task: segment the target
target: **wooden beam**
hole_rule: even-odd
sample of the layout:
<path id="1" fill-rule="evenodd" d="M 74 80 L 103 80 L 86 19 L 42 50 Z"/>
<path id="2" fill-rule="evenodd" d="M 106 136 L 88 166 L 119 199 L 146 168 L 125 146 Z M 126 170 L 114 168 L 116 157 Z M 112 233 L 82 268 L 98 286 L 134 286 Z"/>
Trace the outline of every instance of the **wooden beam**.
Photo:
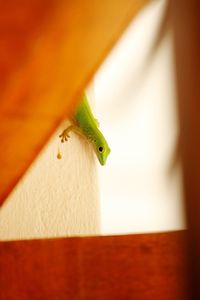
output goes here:
<path id="1" fill-rule="evenodd" d="M 186 300 L 186 275 L 185 262 L 186 258 L 185 249 L 185 231 L 176 232 L 119 236 L 95 237 L 56 239 L 36 240 L 9 242 L 1 242 L 0 245 L 0 300 L 29 299 L 60 299 L 58 300 L 75 299 L 94 299 L 98 300 L 103 299 L 116 299 L 153 300 L 157 299 L 168 300 Z"/>

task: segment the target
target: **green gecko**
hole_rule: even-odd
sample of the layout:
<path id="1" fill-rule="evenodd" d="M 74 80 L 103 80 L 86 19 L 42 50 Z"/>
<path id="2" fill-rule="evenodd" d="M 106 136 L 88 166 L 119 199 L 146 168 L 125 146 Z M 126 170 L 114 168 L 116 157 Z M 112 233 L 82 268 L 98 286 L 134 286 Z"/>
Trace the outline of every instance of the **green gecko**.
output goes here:
<path id="1" fill-rule="evenodd" d="M 86 95 L 84 94 L 80 104 L 79 105 L 76 110 L 74 117 L 71 121 L 72 121 L 72 125 L 71 125 L 62 132 L 59 136 L 61 138 L 61 142 L 67 141 L 70 136 L 69 135 L 69 131 L 73 131 L 87 138 L 91 143 L 94 149 L 98 159 L 101 165 L 105 165 L 108 156 L 110 152 L 110 149 L 107 142 L 105 138 L 101 132 L 98 128 L 98 122 L 94 117 L 93 115 L 87 99 Z"/>

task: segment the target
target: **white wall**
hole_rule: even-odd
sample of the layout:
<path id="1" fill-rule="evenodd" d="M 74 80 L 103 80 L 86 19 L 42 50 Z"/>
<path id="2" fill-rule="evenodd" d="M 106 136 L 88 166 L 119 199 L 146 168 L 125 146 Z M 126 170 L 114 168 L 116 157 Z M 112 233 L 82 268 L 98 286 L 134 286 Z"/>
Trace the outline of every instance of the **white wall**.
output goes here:
<path id="1" fill-rule="evenodd" d="M 100 126 L 111 147 L 111 153 L 105 167 L 98 166 L 99 184 L 97 180 L 96 167 L 98 163 L 90 146 L 83 140 L 73 134 L 70 140 L 61 147 L 62 158 L 59 162 L 56 157 L 58 144 L 58 134 L 63 129 L 64 125 L 55 134 L 6 202 L 0 212 L 0 239 L 12 239 L 77 235 L 92 235 L 100 233 L 100 218 L 99 195 L 100 190 L 101 222 L 101 234 L 159 231 L 185 228 L 185 221 L 183 211 L 181 181 L 181 170 L 179 165 L 170 173 L 170 165 L 177 137 L 177 128 L 171 33 L 166 36 L 158 52 L 149 69 L 145 69 L 145 62 L 159 26 L 165 5 L 165 1 L 154 1 L 129 27 L 121 39 L 100 69 L 95 77 L 95 87 L 96 115 L 100 122 Z M 93 99 L 93 93 L 90 89 L 88 98 Z"/>
<path id="2" fill-rule="evenodd" d="M 183 210 L 181 180 L 181 170 L 179 165 L 170 173 L 170 166 L 172 161 L 178 133 L 175 101 L 176 101 L 172 44 L 172 31 L 168 32 L 149 68 L 146 68 L 147 59 L 161 22 L 165 6 L 165 1 L 153 1 L 137 18 L 129 27 L 117 45 L 98 72 L 95 78 L 95 95 L 98 115 L 104 132 L 110 145 L 111 153 L 105 168 L 99 168 L 101 199 L 101 208 L 102 230 L 103 234 L 114 233 L 144 232 L 180 229 L 185 228 L 185 220 Z"/>
<path id="3" fill-rule="evenodd" d="M 40 155 L 33 164 L 0 210 L 0 239 L 3 240 L 65 236 L 78 235 L 92 235 L 100 233 L 99 195 L 97 181 L 96 164 L 94 154 L 89 144 L 83 139 L 73 134 L 67 143 L 61 144 L 58 136 L 65 127 L 66 122 L 64 122 L 43 150 Z M 58 146 L 60 145 L 62 156 L 61 160 L 56 159 Z M 89 94 L 92 99 L 92 90 L 90 87 Z"/>

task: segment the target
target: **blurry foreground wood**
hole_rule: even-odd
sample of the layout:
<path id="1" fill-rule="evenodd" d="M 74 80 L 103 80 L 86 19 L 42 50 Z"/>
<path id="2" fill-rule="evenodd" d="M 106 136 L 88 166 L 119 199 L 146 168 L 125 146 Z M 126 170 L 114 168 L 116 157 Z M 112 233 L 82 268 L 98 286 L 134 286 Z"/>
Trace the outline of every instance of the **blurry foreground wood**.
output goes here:
<path id="1" fill-rule="evenodd" d="M 1 204 L 47 141 L 62 119 L 71 113 L 80 97 L 83 89 L 92 77 L 98 67 L 130 21 L 148 0 L 127 0 L 95 1 L 37 0 L 0 1 L 0 38 L 1 42 L 0 49 L 0 138 L 1 144 L 0 167 L 0 204 Z"/>
<path id="2" fill-rule="evenodd" d="M 175 51 L 176 73 L 178 101 L 180 128 L 180 143 L 183 171 L 183 183 L 185 203 L 188 227 L 188 255 L 190 270 L 190 290 L 189 299 L 194 300 L 200 299 L 200 0 L 180 0 L 170 2 L 174 33 Z"/>

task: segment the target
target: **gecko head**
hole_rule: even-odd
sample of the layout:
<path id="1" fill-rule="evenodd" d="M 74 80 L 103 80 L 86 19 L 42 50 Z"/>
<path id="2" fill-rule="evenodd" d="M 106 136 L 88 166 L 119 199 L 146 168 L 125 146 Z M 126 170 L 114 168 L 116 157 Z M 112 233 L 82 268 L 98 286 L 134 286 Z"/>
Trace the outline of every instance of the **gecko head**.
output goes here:
<path id="1" fill-rule="evenodd" d="M 107 140 L 103 140 L 102 142 L 102 138 L 100 141 L 96 140 L 95 143 L 95 151 L 98 159 L 101 165 L 105 165 L 106 163 L 107 158 L 110 153 L 111 150 L 110 149 L 106 141 Z"/>

